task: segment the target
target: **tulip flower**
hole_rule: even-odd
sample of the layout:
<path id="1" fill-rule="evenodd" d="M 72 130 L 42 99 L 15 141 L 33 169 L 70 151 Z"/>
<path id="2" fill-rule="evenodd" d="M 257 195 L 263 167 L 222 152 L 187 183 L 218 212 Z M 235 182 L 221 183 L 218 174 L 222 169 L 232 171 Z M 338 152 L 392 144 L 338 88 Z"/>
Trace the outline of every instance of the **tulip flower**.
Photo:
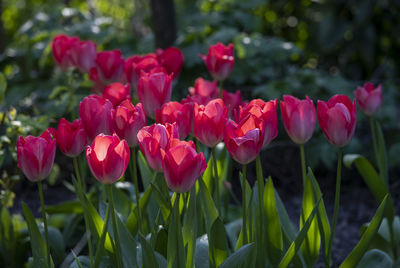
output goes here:
<path id="1" fill-rule="evenodd" d="M 138 103 L 135 107 L 130 100 L 127 99 L 120 104 L 115 110 L 114 119 L 114 129 L 115 131 L 121 139 L 125 139 L 130 147 L 136 147 L 138 144 L 137 135 L 140 129 L 142 129 L 146 124 L 146 117 L 144 109 L 142 104 Z"/>
<path id="2" fill-rule="evenodd" d="M 18 166 L 29 180 L 33 182 L 40 181 L 47 177 L 50 173 L 54 162 L 56 150 L 56 140 L 51 137 L 54 137 L 50 131 L 46 129 L 39 137 L 35 137 L 30 135 L 24 138 L 21 136 L 18 137 L 17 142 L 17 158 Z"/>
<path id="3" fill-rule="evenodd" d="M 105 87 L 103 94 L 102 93 L 103 98 L 108 99 L 113 105 L 115 107 L 117 106 L 126 99 L 131 100 L 130 89 L 129 84 L 124 85 L 121 83 L 113 83 Z"/>
<path id="4" fill-rule="evenodd" d="M 228 108 L 228 114 L 230 118 L 233 114 L 233 111 L 238 108 L 239 108 L 239 106 L 243 105 L 242 100 L 241 92 L 238 89 L 235 93 L 231 93 L 225 90 L 223 90 L 222 93 L 222 98 L 225 104 Z"/>
<path id="5" fill-rule="evenodd" d="M 159 62 L 165 69 L 167 73 L 167 74 L 171 75 L 172 74 L 174 79 L 178 77 L 181 71 L 183 65 L 184 59 L 183 55 L 180 49 L 175 47 L 170 47 L 164 50 L 162 49 L 157 49 L 156 54 L 157 52 L 157 58 Z"/>
<path id="6" fill-rule="evenodd" d="M 79 71 L 83 73 L 88 73 L 91 68 L 95 67 L 96 63 L 95 61 L 97 56 L 97 48 L 96 43 L 95 43 L 91 41 L 79 41 L 73 43 L 70 48 L 71 58 L 73 65 L 78 68 Z"/>
<path id="7" fill-rule="evenodd" d="M 75 119 L 72 123 L 68 122 L 65 118 L 62 118 L 59 123 L 56 132 L 56 138 L 57 144 L 61 151 L 66 155 L 70 157 L 75 157 L 79 155 L 83 151 L 86 146 L 88 142 L 87 135 L 82 123 L 81 119 Z"/>
<path id="8" fill-rule="evenodd" d="M 322 130 L 329 142 L 338 147 L 342 147 L 348 144 L 352 138 L 354 134 L 356 125 L 356 119 L 357 113 L 355 100 L 352 102 L 347 96 L 343 95 L 336 95 L 331 97 L 328 102 L 318 100 L 317 107 L 317 111 L 318 119 L 320 126 Z"/>
<path id="9" fill-rule="evenodd" d="M 138 56 L 136 55 L 128 58 L 126 62 L 125 61 L 124 71 L 127 81 L 130 83 L 134 90 L 137 90 L 138 82 L 142 71 L 148 73 L 153 70 L 160 72 L 164 71 L 164 68 L 160 64 L 155 54 L 151 53 L 143 56 Z"/>
<path id="10" fill-rule="evenodd" d="M 282 118 L 283 120 L 284 126 L 288 134 L 292 141 L 298 144 L 303 144 L 307 142 L 311 137 L 314 131 L 315 127 L 316 117 L 316 113 L 313 101 L 306 96 L 306 99 L 300 100 L 292 96 L 288 95 L 283 95 L 283 101 L 280 102 Z"/>
<path id="11" fill-rule="evenodd" d="M 101 94 L 106 86 L 106 84 L 100 79 L 97 68 L 91 68 L 89 72 L 89 79 L 93 82 L 92 91 L 93 93 L 97 94 Z"/>
<path id="12" fill-rule="evenodd" d="M 200 105 L 206 105 L 209 101 L 213 99 L 218 98 L 219 93 L 218 90 L 218 83 L 215 79 L 215 81 L 209 81 L 200 77 L 196 79 L 194 87 L 190 87 L 189 90 L 190 95 L 190 100 L 199 104 Z"/>
<path id="13" fill-rule="evenodd" d="M 370 116 L 374 114 L 379 108 L 381 106 L 382 100 L 382 89 L 380 84 L 376 86 L 370 82 L 366 82 L 363 87 L 358 86 L 356 91 L 354 93 L 357 100 L 361 108 L 365 114 Z"/>
<path id="14" fill-rule="evenodd" d="M 85 130 L 88 136 L 89 140 L 93 140 L 98 134 L 103 133 L 106 135 L 111 135 L 113 132 L 113 121 L 112 115 L 113 107 L 112 103 L 108 100 L 100 97 L 96 95 L 89 95 L 82 100 L 79 105 L 79 114 L 83 124 Z"/>
<path id="15" fill-rule="evenodd" d="M 86 148 L 86 156 L 91 172 L 98 181 L 105 184 L 111 184 L 119 180 L 124 173 L 128 165 L 130 157 L 130 152 L 128 144 L 125 140 L 120 140 L 116 134 L 111 136 L 102 134 L 97 135 L 92 144 Z"/>
<path id="16" fill-rule="evenodd" d="M 138 84 L 138 96 L 139 100 L 143 105 L 148 116 L 154 119 L 155 118 L 157 109 L 160 109 L 163 104 L 171 100 L 172 86 L 172 76 L 167 74 L 164 72 L 152 72 L 148 73 L 142 72 Z"/>
<path id="17" fill-rule="evenodd" d="M 162 162 L 162 167 L 165 179 L 169 188 L 173 191 L 179 193 L 188 192 L 194 185 L 198 178 L 205 170 L 207 166 L 204 155 L 203 153 L 197 153 L 194 143 L 191 141 L 188 142 L 176 140 L 171 143 L 175 145 L 166 150 L 164 158 Z"/>
<path id="18" fill-rule="evenodd" d="M 158 124 L 154 124 L 150 126 L 146 126 L 141 129 L 138 133 L 137 137 L 141 151 L 143 152 L 150 167 L 154 170 L 161 172 L 162 170 L 162 161 L 165 155 L 165 151 L 170 147 L 170 140 L 179 138 L 178 130 L 175 125 L 167 123 L 164 125 Z"/>
<path id="19" fill-rule="evenodd" d="M 222 43 L 218 43 L 209 47 L 208 55 L 200 55 L 201 58 L 207 66 L 208 70 L 214 79 L 221 81 L 225 80 L 229 76 L 233 69 L 234 63 L 234 49 L 233 44 L 229 44 L 228 46 L 224 46 Z"/>
<path id="20" fill-rule="evenodd" d="M 238 123 L 236 123 L 229 118 L 226 124 L 224 134 L 224 139 L 226 147 L 233 159 L 240 163 L 244 165 L 249 163 L 253 161 L 261 151 L 264 139 L 263 138 L 264 135 L 263 124 L 257 117 L 251 114 L 249 114 Z"/>
<path id="21" fill-rule="evenodd" d="M 175 123 L 178 128 L 179 134 L 179 139 L 185 139 L 189 134 L 192 130 L 193 109 L 193 105 L 190 103 L 186 103 L 182 104 L 178 102 L 168 102 L 163 105 L 161 109 L 157 111 L 156 118 L 156 122 L 161 124 L 170 123 Z"/>
<path id="22" fill-rule="evenodd" d="M 100 80 L 105 84 L 108 84 L 114 82 L 119 82 L 122 76 L 124 70 L 124 66 L 125 62 L 120 51 L 118 50 L 114 50 L 110 51 L 104 51 L 97 53 L 96 60 L 96 66 Z"/>
<path id="23" fill-rule="evenodd" d="M 71 47 L 74 44 L 79 42 L 79 38 L 77 37 L 70 37 L 66 35 L 61 34 L 54 37 L 54 38 L 51 45 L 52 47 L 52 51 L 54 59 L 57 65 L 63 70 L 65 70 L 73 66 L 73 62 L 71 56 Z"/>

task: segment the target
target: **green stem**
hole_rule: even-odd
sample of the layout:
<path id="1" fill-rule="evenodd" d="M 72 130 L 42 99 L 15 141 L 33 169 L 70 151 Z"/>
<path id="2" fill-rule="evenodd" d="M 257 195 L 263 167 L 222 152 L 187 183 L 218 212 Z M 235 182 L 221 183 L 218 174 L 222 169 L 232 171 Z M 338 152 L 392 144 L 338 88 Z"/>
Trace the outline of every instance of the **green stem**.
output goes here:
<path id="1" fill-rule="evenodd" d="M 375 123 L 374 119 L 371 115 L 370 117 L 370 122 L 371 132 L 373 147 L 375 158 L 376 163 L 381 169 L 379 162 L 378 150 L 377 141 L 377 137 Z"/>
<path id="2" fill-rule="evenodd" d="M 89 225 L 88 216 L 84 209 L 84 211 L 83 213 L 85 224 L 86 234 L 87 236 L 89 253 L 91 266 L 93 265 L 93 251 L 91 239 L 91 235 L 89 227 Z M 77 179 L 78 179 L 78 183 L 83 191 L 83 194 L 85 194 L 85 189 L 83 180 L 81 179 L 79 166 L 78 165 L 77 157 L 74 157 L 73 159 L 73 163 Z"/>
<path id="3" fill-rule="evenodd" d="M 131 159 L 132 163 L 133 164 L 129 165 L 130 169 L 130 171 L 134 184 L 135 188 L 136 200 L 137 214 L 138 222 L 139 232 L 142 232 L 141 220 L 140 201 L 139 186 L 137 172 L 136 149 L 135 147 L 131 149 Z"/>
<path id="4" fill-rule="evenodd" d="M 42 183 L 40 179 L 37 184 L 38 184 L 39 195 L 40 197 L 41 209 L 44 227 L 45 238 L 46 244 L 46 251 L 47 261 L 48 267 L 51 267 L 50 260 L 50 251 L 49 246 L 48 231 L 48 227 L 45 209 L 43 192 L 42 187 Z"/>
<path id="5" fill-rule="evenodd" d="M 342 148 L 338 148 L 338 162 L 337 167 L 336 188 L 335 195 L 334 208 L 334 212 L 332 225 L 331 236 L 330 234 L 328 253 L 329 259 L 331 258 L 332 254 L 332 248 L 335 232 L 338 216 L 339 207 L 340 199 L 340 189 L 341 179 L 342 159 Z"/>
<path id="6" fill-rule="evenodd" d="M 258 229 L 257 231 L 259 235 L 256 236 L 257 250 L 257 267 L 264 267 L 264 258 L 263 253 L 265 249 L 264 244 L 264 225 L 263 220 L 264 222 L 263 210 L 264 206 L 263 205 L 263 196 L 264 184 L 262 171 L 262 167 L 261 163 L 260 154 L 258 154 L 256 158 L 256 176 L 257 180 L 258 196 L 259 219 L 256 223 L 256 225 Z"/>
<path id="7" fill-rule="evenodd" d="M 100 261 L 103 254 L 104 248 L 104 243 L 107 233 L 109 219 L 110 209 L 110 205 L 108 205 L 107 208 L 104 222 L 100 238 L 96 248 L 96 254 L 94 262 L 94 268 L 98 268 L 99 266 Z"/>
<path id="8" fill-rule="evenodd" d="M 243 216 L 242 223 L 243 242 L 243 245 L 247 244 L 248 239 L 247 234 L 247 229 L 246 222 L 247 218 L 246 211 L 246 186 L 245 188 L 246 182 L 246 178 L 247 168 L 246 164 L 243 164 L 242 167 L 242 209 L 243 213 L 242 218 Z"/>
<path id="9" fill-rule="evenodd" d="M 106 187 L 108 194 L 109 202 L 111 213 L 113 229 L 115 243 L 116 245 L 115 255 L 116 253 L 117 262 L 118 266 L 116 267 L 122 268 L 121 250 L 120 245 L 118 230 L 116 221 L 116 217 L 115 213 L 113 197 L 112 188 L 112 184 L 107 184 Z"/>
<path id="10" fill-rule="evenodd" d="M 217 81 L 219 82 L 219 98 L 221 98 L 222 100 L 223 95 L 222 93 L 223 91 L 222 85 L 223 87 L 223 81 L 221 80 Z"/>
<path id="11" fill-rule="evenodd" d="M 302 172 L 303 186 L 304 190 L 306 186 L 306 163 L 305 156 L 304 145 L 302 144 L 300 144 L 300 152 L 301 160 Z"/>
<path id="12" fill-rule="evenodd" d="M 215 196 L 217 208 L 219 216 L 221 216 L 221 204 L 219 186 L 218 168 L 217 166 L 216 147 L 211 148 L 213 160 L 214 176 L 215 192 Z"/>
<path id="13" fill-rule="evenodd" d="M 184 254 L 184 252 L 180 252 L 179 248 L 180 238 L 179 233 L 177 233 L 182 231 L 182 229 L 180 227 L 180 215 L 179 210 L 180 198 L 181 194 L 180 193 L 176 193 L 177 195 L 175 200 L 176 204 L 175 217 L 175 224 L 180 228 L 177 228 L 176 237 L 175 241 L 176 241 L 177 260 L 177 266 L 178 268 L 185 267 L 185 264 L 180 262 L 181 258 L 179 255 L 182 254 Z"/>

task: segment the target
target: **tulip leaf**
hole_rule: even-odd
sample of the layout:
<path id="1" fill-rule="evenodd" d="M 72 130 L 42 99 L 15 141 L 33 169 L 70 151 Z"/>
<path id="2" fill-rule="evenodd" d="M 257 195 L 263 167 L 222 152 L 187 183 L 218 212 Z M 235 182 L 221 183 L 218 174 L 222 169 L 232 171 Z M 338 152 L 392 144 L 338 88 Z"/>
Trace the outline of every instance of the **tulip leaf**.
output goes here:
<path id="1" fill-rule="evenodd" d="M 36 222 L 28 206 L 23 202 L 22 201 L 22 206 L 24 214 L 28 227 L 33 258 L 33 267 L 36 268 L 48 267 L 46 253 L 46 245 L 36 223 Z"/>
<path id="2" fill-rule="evenodd" d="M 220 218 L 217 218 L 214 222 L 211 228 L 209 238 L 210 236 L 209 243 L 209 250 L 210 258 L 211 264 L 210 262 L 210 267 L 217 267 L 225 261 L 225 260 L 228 256 L 228 249 L 226 231 L 224 226 Z"/>
<path id="3" fill-rule="evenodd" d="M 264 221 L 266 234 L 265 233 L 266 241 L 266 252 L 269 260 L 274 267 L 278 265 L 281 258 L 283 247 L 282 240 L 281 225 L 279 219 L 278 213 L 276 207 L 275 196 L 275 192 L 273 182 L 271 178 L 269 178 L 266 183 L 264 190 L 263 197 L 263 204 L 265 219 Z"/>
<path id="4" fill-rule="evenodd" d="M 388 195 L 386 195 L 377 210 L 373 218 L 368 227 L 365 231 L 360 240 L 355 247 L 348 256 L 343 262 L 340 266 L 340 268 L 346 268 L 355 267 L 360 261 L 365 253 L 368 249 L 371 242 L 378 231 L 385 213 L 388 201 Z"/>
<path id="5" fill-rule="evenodd" d="M 87 256 L 77 256 L 74 261 L 70 264 L 69 268 L 90 268 L 90 258 Z"/>
<path id="6" fill-rule="evenodd" d="M 284 268 L 289 266 L 303 242 L 306 237 L 307 234 L 316 213 L 316 212 L 321 200 L 321 197 L 316 203 L 316 204 L 309 216 L 305 222 L 302 228 L 297 235 L 295 239 L 291 244 L 278 266 L 280 268 Z"/>
<path id="7" fill-rule="evenodd" d="M 132 202 L 126 194 L 121 190 L 116 188 L 117 187 L 112 187 L 112 193 L 114 197 L 114 202 L 115 210 L 126 220 L 130 214 L 130 213 L 132 209 Z"/>
<path id="8" fill-rule="evenodd" d="M 214 187 L 213 180 L 213 165 L 212 158 L 211 156 L 209 160 L 207 163 L 207 167 L 202 176 L 202 179 L 204 183 L 211 193 L 214 189 L 212 188 Z"/>
<path id="9" fill-rule="evenodd" d="M 393 266 L 393 262 L 389 255 L 386 253 L 380 250 L 374 249 L 367 251 L 366 253 L 362 258 L 356 268 L 377 268 L 375 267 L 384 268 L 392 268 Z"/>
<path id="10" fill-rule="evenodd" d="M 275 197 L 276 207 L 279 219 L 279 221 L 281 224 L 282 229 L 287 237 L 290 241 L 291 242 L 293 242 L 296 237 L 297 232 L 296 228 L 291 221 L 289 217 L 285 207 L 277 191 L 275 189 Z"/>
<path id="11" fill-rule="evenodd" d="M 197 211 L 196 196 L 196 191 L 195 187 L 192 187 L 189 198 L 188 207 L 186 214 L 185 220 L 182 231 L 183 233 L 183 238 L 185 247 L 187 247 L 187 252 L 186 267 L 190 268 L 194 267 L 194 258 L 196 243 L 197 223 L 196 225 L 197 220 L 196 211 Z"/>
<path id="12" fill-rule="evenodd" d="M 7 87 L 7 83 L 6 78 L 3 73 L 0 73 L 0 103 L 2 103 L 5 97 L 5 95 Z"/>
<path id="13" fill-rule="evenodd" d="M 81 203 L 77 200 L 71 200 L 69 201 L 63 202 L 59 204 L 55 205 L 48 206 L 47 205 L 45 209 L 47 213 L 52 214 L 59 214 L 57 213 L 64 214 L 81 214 L 83 213 L 83 209 Z"/>
<path id="14" fill-rule="evenodd" d="M 139 267 L 160 267 L 158 264 L 155 254 L 155 253 L 145 238 L 139 232 L 139 236 L 141 244 L 141 250 L 142 255 L 141 259 L 138 260 Z"/>
<path id="15" fill-rule="evenodd" d="M 137 233 L 138 229 L 138 223 L 137 214 L 136 210 L 137 210 L 136 204 L 133 204 L 133 209 L 127 219 L 126 224 L 127 228 L 131 234 L 131 235 L 135 237 Z M 140 207 L 142 214 L 143 215 L 146 208 L 149 202 L 151 195 L 152 191 L 151 187 L 148 187 L 141 197 L 140 200 Z"/>
<path id="16" fill-rule="evenodd" d="M 185 251 L 183 242 L 181 224 L 179 208 L 180 194 L 177 195 L 178 200 L 175 200 L 171 216 L 170 221 L 168 232 L 168 241 L 167 260 L 169 268 L 176 267 L 184 267 L 186 264 L 185 255 Z"/>
<path id="17" fill-rule="evenodd" d="M 252 216 L 251 214 L 253 206 L 252 201 L 252 194 L 253 192 L 247 180 L 245 181 L 243 186 L 243 181 L 241 177 L 242 186 L 242 190 L 246 191 L 246 201 L 245 199 L 247 211 L 246 221 L 247 237 L 250 238 L 252 237 L 252 231 L 251 233 L 252 224 L 252 220 L 251 222 Z M 242 228 L 242 229 L 239 235 L 235 249 L 237 250 L 244 245 L 243 234 L 243 228 Z M 243 227 L 243 224 L 242 223 L 242 227 Z M 240 176 L 242 176 L 241 173 Z"/>
<path id="18" fill-rule="evenodd" d="M 379 123 L 380 122 L 376 122 L 377 143 L 378 149 L 378 154 L 379 170 L 380 176 L 384 182 L 387 187 L 388 187 L 388 167 L 387 154 L 383 132 Z"/>
<path id="19" fill-rule="evenodd" d="M 169 196 L 165 196 L 158 186 L 154 183 L 151 183 L 150 186 L 158 203 L 162 213 L 164 221 L 167 221 L 170 215 L 172 207 L 171 204 Z"/>
<path id="20" fill-rule="evenodd" d="M 198 183 L 199 181 L 199 192 L 201 203 L 201 207 L 203 211 L 203 214 L 205 217 L 206 226 L 208 234 L 211 229 L 212 225 L 214 222 L 218 217 L 218 213 L 215 206 L 214 202 L 209 191 L 202 178 L 199 178 Z"/>
<path id="21" fill-rule="evenodd" d="M 249 255 L 252 251 L 254 247 L 254 243 L 249 243 L 251 244 L 246 244 L 246 245 L 240 248 L 236 251 L 219 266 L 219 268 L 227 268 L 240 267 L 246 260 Z"/>
<path id="22" fill-rule="evenodd" d="M 142 180 L 144 188 L 146 189 L 150 184 L 153 178 L 154 177 L 153 172 L 147 163 L 147 162 L 144 156 L 141 151 L 138 151 L 137 156 L 138 154 L 137 161 L 138 159 L 138 164 Z"/>

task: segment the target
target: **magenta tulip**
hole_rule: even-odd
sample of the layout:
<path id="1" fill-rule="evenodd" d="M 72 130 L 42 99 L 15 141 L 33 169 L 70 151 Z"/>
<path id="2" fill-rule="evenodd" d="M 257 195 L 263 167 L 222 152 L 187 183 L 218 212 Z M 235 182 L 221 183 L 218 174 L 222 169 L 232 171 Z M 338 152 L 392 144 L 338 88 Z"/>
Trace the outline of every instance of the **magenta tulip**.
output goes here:
<path id="1" fill-rule="evenodd" d="M 368 82 L 366 83 L 365 83 L 363 87 L 357 87 L 357 89 L 354 93 L 357 100 L 361 108 L 365 114 L 370 116 L 374 114 L 380 107 L 382 102 L 382 89 L 380 84 L 376 86 L 373 84 Z"/>

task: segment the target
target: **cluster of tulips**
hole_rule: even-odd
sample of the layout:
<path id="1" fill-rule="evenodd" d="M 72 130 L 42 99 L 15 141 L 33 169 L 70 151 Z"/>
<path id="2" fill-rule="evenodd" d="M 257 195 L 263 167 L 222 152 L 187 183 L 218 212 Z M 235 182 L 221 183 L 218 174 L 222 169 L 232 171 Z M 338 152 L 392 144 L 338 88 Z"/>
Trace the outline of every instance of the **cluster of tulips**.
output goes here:
<path id="1" fill-rule="evenodd" d="M 85 149 L 87 162 L 94 177 L 108 188 L 123 176 L 128 166 L 132 166 L 132 175 L 135 185 L 138 203 L 140 198 L 136 166 L 137 146 L 141 150 L 151 168 L 157 172 L 162 172 L 169 189 L 179 195 L 190 191 L 208 166 L 205 157 L 200 150 L 199 142 L 210 149 L 214 164 L 213 177 L 215 184 L 215 201 L 220 214 L 220 204 L 216 146 L 222 142 L 233 159 L 243 165 L 242 179 L 246 181 L 246 165 L 255 160 L 260 161 L 259 154 L 278 135 L 278 100 L 265 101 L 258 98 L 244 103 L 239 90 L 233 94 L 222 89 L 222 83 L 230 74 L 234 65 L 233 44 L 226 46 L 220 43 L 209 47 L 208 55 L 200 55 L 214 80 L 208 81 L 199 77 L 187 97 L 179 102 L 171 101 L 172 81 L 178 77 L 183 65 L 183 55 L 179 49 L 173 47 L 142 56 L 132 56 L 125 60 L 119 50 L 98 52 L 95 43 L 64 35 L 54 37 L 52 44 L 54 60 L 61 69 L 75 68 L 84 73 L 88 73 L 93 83 L 93 94 L 84 98 L 79 105 L 79 118 L 71 123 L 62 117 L 56 129 L 49 128 L 39 137 L 28 136 L 18 138 L 17 146 L 18 166 L 30 181 L 39 182 L 40 194 L 43 199 L 40 181 L 49 175 L 55 158 L 56 146 L 66 155 L 73 158 L 76 166 L 78 157 Z M 327 101 L 318 100 L 316 110 L 312 100 L 307 97 L 302 100 L 285 94 L 280 102 L 282 122 L 291 140 L 300 146 L 304 183 L 306 170 L 304 154 L 304 145 L 313 134 L 317 118 L 323 132 L 330 143 L 339 148 L 338 166 L 341 161 L 341 149 L 351 141 L 356 127 L 356 102 L 344 95 L 335 95 Z M 374 114 L 381 104 L 382 98 L 381 86 L 366 83 L 355 91 L 355 96 L 362 110 L 368 115 Z M 333 236 L 338 215 L 340 184 L 340 169 L 339 166 L 332 231 Z M 244 243 L 250 242 L 253 238 L 247 237 L 246 206 L 243 206 L 243 223 L 242 230 Z M 42 214 L 46 229 L 46 216 Z M 109 199 L 112 203 L 112 194 L 110 190 Z M 116 216 L 111 206 L 112 217 Z M 147 126 L 148 121 L 156 123 Z M 118 231 L 114 224 L 114 234 Z"/>

